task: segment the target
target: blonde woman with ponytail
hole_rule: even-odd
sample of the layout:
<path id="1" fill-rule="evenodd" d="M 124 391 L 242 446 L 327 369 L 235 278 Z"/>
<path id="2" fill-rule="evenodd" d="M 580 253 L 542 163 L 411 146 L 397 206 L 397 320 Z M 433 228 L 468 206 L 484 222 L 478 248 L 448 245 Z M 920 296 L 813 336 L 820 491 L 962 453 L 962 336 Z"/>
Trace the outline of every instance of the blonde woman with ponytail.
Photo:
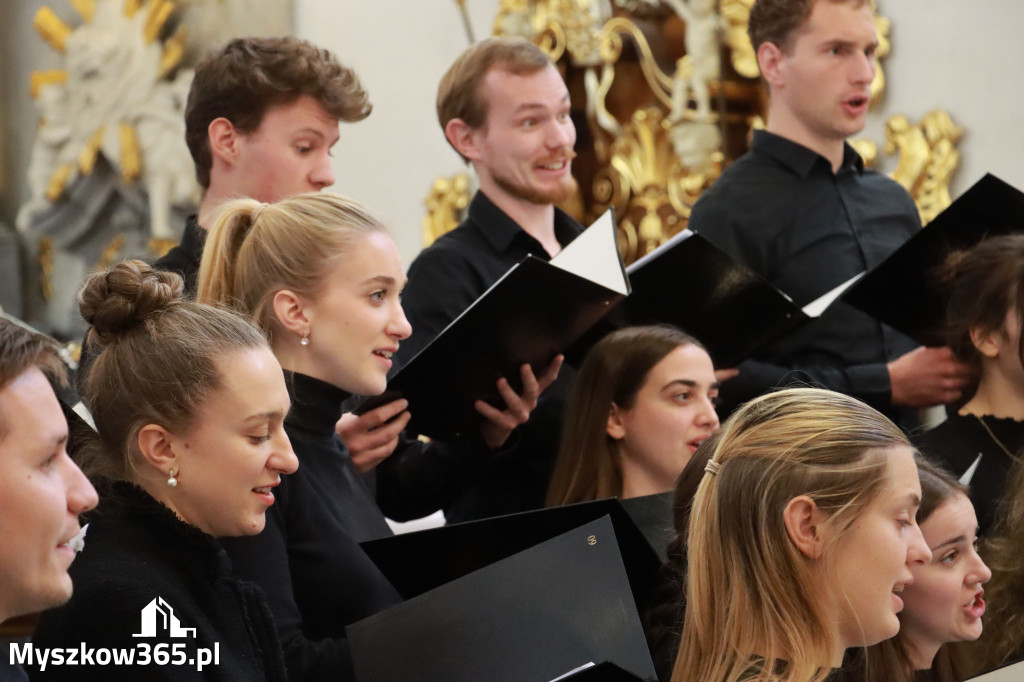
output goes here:
<path id="1" fill-rule="evenodd" d="M 423 516 L 441 507 L 445 496 L 473 471 L 481 455 L 475 443 L 408 443 L 378 469 L 376 500 L 335 431 L 345 400 L 353 394 L 374 395 L 384 392 L 393 355 L 411 330 L 401 306 L 400 295 L 406 280 L 398 250 L 379 220 L 357 202 L 336 195 L 318 193 L 295 196 L 269 205 L 243 199 L 225 205 L 210 231 L 200 266 L 198 300 L 233 307 L 262 327 L 285 372 L 293 406 L 284 424 L 301 465 L 299 473 L 284 480 L 278 491 L 279 502 L 269 513 L 267 531 L 255 538 L 240 539 L 227 545 L 239 572 L 264 587 L 275 614 L 290 676 L 302 680 L 353 680 L 344 627 L 401 601 L 399 595 L 359 546 L 360 542 L 392 534 L 377 499 L 395 500 Z"/>
<path id="2" fill-rule="evenodd" d="M 931 558 L 915 518 L 921 495 L 913 450 L 900 430 L 878 412 L 853 398 L 825 390 L 802 388 L 769 393 L 744 405 L 727 420 L 718 434 L 703 446 L 714 449 L 693 503 L 689 525 L 685 624 L 672 682 L 737 682 L 741 681 L 820 682 L 841 664 L 846 648 L 873 644 L 897 634 L 902 603 L 898 593 L 913 579 L 907 564 Z"/>

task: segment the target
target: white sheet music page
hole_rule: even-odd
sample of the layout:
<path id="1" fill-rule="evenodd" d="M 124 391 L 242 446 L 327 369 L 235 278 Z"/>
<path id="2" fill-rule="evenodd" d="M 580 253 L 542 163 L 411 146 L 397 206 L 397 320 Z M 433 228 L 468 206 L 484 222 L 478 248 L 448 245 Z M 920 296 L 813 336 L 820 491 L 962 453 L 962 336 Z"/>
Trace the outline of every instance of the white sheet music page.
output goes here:
<path id="1" fill-rule="evenodd" d="M 551 260 L 551 264 L 602 285 L 609 289 L 625 295 L 629 294 L 629 284 L 623 268 L 616 241 L 616 227 L 613 211 L 609 209 Z"/>

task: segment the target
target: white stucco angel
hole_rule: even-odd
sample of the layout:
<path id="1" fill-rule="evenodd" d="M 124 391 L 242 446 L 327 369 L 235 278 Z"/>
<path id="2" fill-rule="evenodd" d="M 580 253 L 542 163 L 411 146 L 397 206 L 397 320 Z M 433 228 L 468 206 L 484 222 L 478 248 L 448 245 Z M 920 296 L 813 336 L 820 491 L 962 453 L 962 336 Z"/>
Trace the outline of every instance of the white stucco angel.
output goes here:
<path id="1" fill-rule="evenodd" d="M 724 27 L 724 22 L 716 10 L 716 0 L 663 0 L 685 23 L 685 36 L 686 54 L 678 62 L 673 81 L 672 104 L 669 120 L 675 122 L 683 120 L 691 94 L 696 104 L 695 120 L 709 122 L 711 113 L 710 82 L 720 78 L 720 56 L 719 37 Z"/>

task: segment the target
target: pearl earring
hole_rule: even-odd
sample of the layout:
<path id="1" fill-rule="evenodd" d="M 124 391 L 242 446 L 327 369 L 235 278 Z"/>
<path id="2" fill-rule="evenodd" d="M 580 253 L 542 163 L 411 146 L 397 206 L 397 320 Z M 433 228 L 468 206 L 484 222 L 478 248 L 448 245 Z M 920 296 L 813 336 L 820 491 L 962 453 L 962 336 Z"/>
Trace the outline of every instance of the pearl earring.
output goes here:
<path id="1" fill-rule="evenodd" d="M 309 334 L 308 330 L 304 332 L 304 333 L 300 341 L 300 343 L 303 347 L 307 347 L 310 343 Z"/>
<path id="2" fill-rule="evenodd" d="M 169 471 L 169 476 L 167 480 L 167 485 L 173 488 L 178 485 L 178 481 L 176 477 L 175 478 L 176 472 L 173 466 Z"/>

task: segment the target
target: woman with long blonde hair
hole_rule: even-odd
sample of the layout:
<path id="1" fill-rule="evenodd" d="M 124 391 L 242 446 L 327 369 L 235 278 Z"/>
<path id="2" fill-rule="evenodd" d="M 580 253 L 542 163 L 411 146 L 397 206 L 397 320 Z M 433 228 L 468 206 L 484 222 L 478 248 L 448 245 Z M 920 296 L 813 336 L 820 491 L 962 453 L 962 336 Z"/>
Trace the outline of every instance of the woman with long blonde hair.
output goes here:
<path id="1" fill-rule="evenodd" d="M 693 502 L 689 523 L 686 610 L 681 646 L 672 677 L 674 682 L 735 682 L 742 681 L 819 682 L 841 664 L 846 648 L 873 644 L 896 634 L 899 628 L 900 592 L 912 579 L 908 564 L 931 557 L 914 517 L 922 496 L 912 448 L 903 433 L 879 412 L 848 396 L 820 389 L 798 388 L 763 395 L 737 410 L 707 446 L 714 448 Z"/>

